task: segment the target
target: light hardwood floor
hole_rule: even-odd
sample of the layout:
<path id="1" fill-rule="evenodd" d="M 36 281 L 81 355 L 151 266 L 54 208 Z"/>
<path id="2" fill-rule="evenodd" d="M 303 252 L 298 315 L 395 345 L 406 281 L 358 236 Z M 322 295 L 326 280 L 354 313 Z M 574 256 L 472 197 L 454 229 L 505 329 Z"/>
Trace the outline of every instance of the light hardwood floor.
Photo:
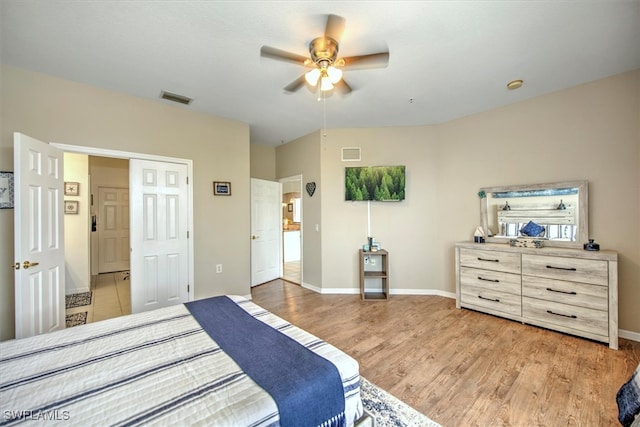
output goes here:
<path id="1" fill-rule="evenodd" d="M 640 362 L 640 343 L 620 339 L 620 351 L 612 350 L 603 344 L 464 309 L 457 310 L 453 299 L 434 296 L 392 296 L 389 301 L 362 302 L 359 295 L 321 295 L 281 280 L 277 280 L 252 288 L 254 302 L 345 351 L 359 361 L 361 375 L 399 398 L 444 426 L 618 426 L 615 394 Z"/>

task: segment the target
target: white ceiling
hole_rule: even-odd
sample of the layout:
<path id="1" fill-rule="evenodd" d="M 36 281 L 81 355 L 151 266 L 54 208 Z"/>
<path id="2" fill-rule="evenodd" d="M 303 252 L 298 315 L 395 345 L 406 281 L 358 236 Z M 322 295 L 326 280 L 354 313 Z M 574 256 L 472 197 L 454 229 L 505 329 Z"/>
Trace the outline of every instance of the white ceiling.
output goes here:
<path id="1" fill-rule="evenodd" d="M 378 1 L 124 1 L 0 0 L 2 63 L 161 102 L 158 95 L 164 90 L 194 98 L 192 105 L 181 107 L 249 123 L 252 143 L 278 145 L 320 129 L 324 124 L 323 103 L 326 108 L 326 127 L 373 127 L 436 124 L 634 69 L 640 68 L 640 0 Z M 334 94 L 322 102 L 306 87 L 291 95 L 281 89 L 304 73 L 304 67 L 260 57 L 260 47 L 266 45 L 307 56 L 309 42 L 324 32 L 327 13 L 344 16 L 347 25 L 340 46 L 340 57 L 390 50 L 389 67 L 375 70 L 345 70 L 344 78 L 355 90 L 349 95 Z M 525 79 L 523 88 L 508 92 L 506 83 L 514 79 Z"/>

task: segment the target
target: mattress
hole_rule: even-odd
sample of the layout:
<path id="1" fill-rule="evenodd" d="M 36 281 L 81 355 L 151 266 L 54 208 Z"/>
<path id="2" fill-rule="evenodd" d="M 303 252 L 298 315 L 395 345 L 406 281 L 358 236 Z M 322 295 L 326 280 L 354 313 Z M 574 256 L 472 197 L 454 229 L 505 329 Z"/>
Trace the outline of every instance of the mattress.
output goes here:
<path id="1" fill-rule="evenodd" d="M 0 343 L 0 425 L 11 425 L 27 422 L 56 421 L 69 425 L 180 425 L 263 426 L 280 425 L 278 402 L 240 367 L 203 328 L 184 304 L 99 322 L 33 337 Z M 303 330 L 298 328 L 242 297 L 228 296 L 242 310 L 335 366 L 343 387 L 345 425 L 352 425 L 363 413 L 359 384 L 359 367 L 355 360 L 338 349 Z"/>

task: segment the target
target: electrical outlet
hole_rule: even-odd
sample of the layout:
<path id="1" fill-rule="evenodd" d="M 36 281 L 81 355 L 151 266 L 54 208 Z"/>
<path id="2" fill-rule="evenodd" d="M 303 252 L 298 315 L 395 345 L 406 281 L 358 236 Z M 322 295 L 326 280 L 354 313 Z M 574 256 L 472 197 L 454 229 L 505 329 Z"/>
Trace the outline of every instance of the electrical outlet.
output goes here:
<path id="1" fill-rule="evenodd" d="M 216 267 L 216 273 L 222 273 L 222 264 L 217 264 Z"/>

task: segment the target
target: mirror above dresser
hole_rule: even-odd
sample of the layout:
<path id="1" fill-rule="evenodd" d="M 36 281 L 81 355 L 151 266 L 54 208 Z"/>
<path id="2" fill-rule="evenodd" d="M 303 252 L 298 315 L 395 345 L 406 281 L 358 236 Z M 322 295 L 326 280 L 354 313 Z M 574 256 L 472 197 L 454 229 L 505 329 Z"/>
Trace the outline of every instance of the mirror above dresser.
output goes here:
<path id="1" fill-rule="evenodd" d="M 544 239 L 544 246 L 568 247 L 580 248 L 588 239 L 588 182 L 583 180 L 526 185 L 486 187 L 480 189 L 478 194 L 481 205 L 481 222 L 487 242 L 500 243 L 509 243 L 509 240 L 522 236 Z"/>

